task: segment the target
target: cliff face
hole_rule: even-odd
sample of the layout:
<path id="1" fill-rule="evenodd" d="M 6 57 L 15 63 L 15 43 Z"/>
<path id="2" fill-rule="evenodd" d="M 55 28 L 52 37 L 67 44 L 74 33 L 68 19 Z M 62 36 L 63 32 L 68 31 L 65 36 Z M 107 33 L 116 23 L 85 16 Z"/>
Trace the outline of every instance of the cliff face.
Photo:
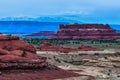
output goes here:
<path id="1" fill-rule="evenodd" d="M 74 24 L 62 25 L 61 23 L 60 28 L 57 33 L 55 37 L 53 38 L 58 39 L 107 39 L 107 40 L 111 39 L 109 40 L 114 39 L 120 39 L 120 34 L 115 32 L 115 30 L 113 30 L 107 23 L 106 25 L 100 24 Z"/>

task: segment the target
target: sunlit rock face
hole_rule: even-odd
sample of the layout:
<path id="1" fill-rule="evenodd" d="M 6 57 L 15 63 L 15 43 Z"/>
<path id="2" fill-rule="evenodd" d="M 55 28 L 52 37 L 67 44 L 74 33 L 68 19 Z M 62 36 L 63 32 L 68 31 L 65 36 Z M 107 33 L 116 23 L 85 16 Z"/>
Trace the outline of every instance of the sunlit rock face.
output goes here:
<path id="1" fill-rule="evenodd" d="M 2 34 L 0 34 L 0 61 L 3 62 L 9 62 L 13 61 L 26 60 L 39 59 L 39 58 L 36 54 L 36 49 L 30 44 L 24 42 L 19 39 L 19 37 L 15 36 L 6 35 Z"/>
<path id="2" fill-rule="evenodd" d="M 46 57 L 41 57 L 36 54 L 36 49 L 30 44 L 24 42 L 19 39 L 19 37 L 7 35 L 0 34 L 0 80 L 50 80 L 64 78 L 79 76 L 79 75 L 70 71 L 66 71 L 59 68 L 55 66 L 50 64 L 46 61 Z M 85 77 L 89 77 L 91 76 L 87 76 Z"/>
<path id="3" fill-rule="evenodd" d="M 69 24 L 65 25 L 61 24 L 60 27 L 60 28 L 57 33 L 55 37 L 52 38 L 57 39 L 102 39 L 109 40 L 116 39 L 120 39 L 120 34 L 119 33 L 115 33 L 117 32 L 111 28 L 107 23 L 106 25 L 100 24 Z"/>
<path id="4" fill-rule="evenodd" d="M 34 53 L 36 52 L 35 48 L 30 44 L 24 42 L 19 39 L 19 37 L 15 36 L 8 36 L 10 35 L 6 36 L 8 35 L 2 35 L 1 33 L 0 38 L 0 48 L 5 49 L 9 51 L 17 50 L 21 50 L 28 51 Z"/>

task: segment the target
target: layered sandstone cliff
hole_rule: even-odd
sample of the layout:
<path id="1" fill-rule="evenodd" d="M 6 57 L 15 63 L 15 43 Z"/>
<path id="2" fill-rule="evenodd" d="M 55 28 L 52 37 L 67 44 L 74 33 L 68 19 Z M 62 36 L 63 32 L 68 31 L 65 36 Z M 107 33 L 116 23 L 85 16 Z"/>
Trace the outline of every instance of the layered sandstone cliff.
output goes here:
<path id="1" fill-rule="evenodd" d="M 9 65 L 8 67 L 12 66 L 13 69 L 13 64 L 13 63 L 17 63 L 15 66 L 14 64 L 14 67 L 21 67 L 17 65 L 20 61 L 21 63 L 28 62 L 33 62 L 33 63 L 38 61 L 38 63 L 41 62 L 46 62 L 44 61 L 46 60 L 41 58 L 40 60 L 39 56 L 36 55 L 36 49 L 30 44 L 24 42 L 19 39 L 19 37 L 13 36 L 9 36 L 1 34 L 0 37 L 0 65 L 1 63 L 0 69 L 2 68 L 6 68 L 7 66 L 8 65 Z M 23 66 L 23 64 L 20 65 Z M 6 64 L 6 65 L 2 65 L 5 64 Z"/>
<path id="2" fill-rule="evenodd" d="M 100 24 L 70 24 L 64 25 L 62 24 L 61 23 L 60 28 L 57 33 L 55 37 L 53 38 L 56 39 L 102 39 L 109 40 L 116 39 L 120 39 L 120 34 L 119 33 L 115 33 L 117 32 L 111 28 L 107 23 L 106 25 Z"/>
<path id="3" fill-rule="evenodd" d="M 79 75 L 70 71 L 66 71 L 56 67 L 57 66 L 52 65 L 48 63 L 47 62 L 45 57 L 41 57 L 36 54 L 36 49 L 30 44 L 24 42 L 19 39 L 19 37 L 3 35 L 4 34 L 0 34 L 0 80 L 50 80 L 63 78 L 79 76 Z M 91 77 L 89 76 L 85 75 L 87 76 L 85 77 Z"/>

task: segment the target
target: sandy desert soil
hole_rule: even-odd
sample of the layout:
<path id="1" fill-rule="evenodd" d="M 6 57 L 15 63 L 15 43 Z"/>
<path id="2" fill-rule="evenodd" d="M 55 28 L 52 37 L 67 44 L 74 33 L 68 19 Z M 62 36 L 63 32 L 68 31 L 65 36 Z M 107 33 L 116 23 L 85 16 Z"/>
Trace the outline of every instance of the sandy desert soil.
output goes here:
<path id="1" fill-rule="evenodd" d="M 63 69 L 72 71 L 79 74 L 86 75 L 94 76 L 95 78 L 95 80 L 120 80 L 120 54 L 118 49 L 118 51 L 112 50 L 105 50 L 103 51 L 90 51 L 76 52 L 68 53 L 52 52 L 37 52 L 39 56 L 40 55 L 46 57 L 47 57 L 47 61 Z M 63 79 L 57 79 L 60 80 L 90 80 L 89 78 L 87 79 L 88 78 L 85 79 L 83 75 L 83 77 L 84 79 L 78 77 Z"/>

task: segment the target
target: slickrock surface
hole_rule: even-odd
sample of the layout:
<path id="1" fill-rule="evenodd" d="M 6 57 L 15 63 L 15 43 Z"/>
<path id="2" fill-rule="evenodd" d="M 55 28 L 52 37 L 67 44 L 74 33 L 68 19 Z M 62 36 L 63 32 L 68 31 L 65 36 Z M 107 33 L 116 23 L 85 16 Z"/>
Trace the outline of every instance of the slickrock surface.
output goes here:
<path id="1" fill-rule="evenodd" d="M 79 49 L 75 48 L 77 49 L 73 48 L 75 49 L 71 48 L 65 48 L 58 45 L 53 44 L 45 42 L 44 42 L 40 44 L 37 49 L 39 51 L 50 51 L 63 52 L 69 52 L 82 51 L 102 51 L 99 49 L 88 46 L 85 46 L 83 45 L 79 47 L 77 48 Z"/>
<path id="2" fill-rule="evenodd" d="M 107 23 L 106 25 L 100 24 L 71 24 L 65 25 L 61 24 L 60 27 L 60 28 L 57 33 L 55 37 L 52 38 L 55 39 L 98 39 L 96 40 L 101 39 L 99 40 L 103 39 L 108 40 L 116 39 L 120 39 L 120 34 L 119 33 L 115 33 L 117 32 L 111 28 Z"/>

